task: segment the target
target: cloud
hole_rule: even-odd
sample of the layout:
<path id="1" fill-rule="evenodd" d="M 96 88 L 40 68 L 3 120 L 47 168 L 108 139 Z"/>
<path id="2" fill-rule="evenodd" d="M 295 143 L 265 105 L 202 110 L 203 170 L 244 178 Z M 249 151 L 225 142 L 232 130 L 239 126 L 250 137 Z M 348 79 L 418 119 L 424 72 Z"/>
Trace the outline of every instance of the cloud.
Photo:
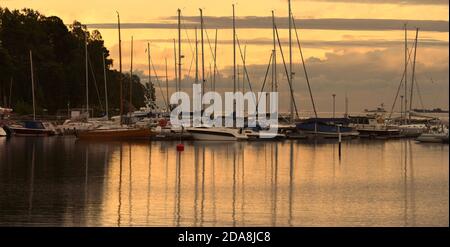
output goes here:
<path id="1" fill-rule="evenodd" d="M 310 0 L 308 1 L 323 2 L 331 2 L 352 3 L 356 3 L 375 4 L 391 4 L 412 5 L 447 5 L 449 4 L 449 0 Z"/>
<path id="2" fill-rule="evenodd" d="M 406 20 L 384 19 L 349 19 L 331 18 L 323 19 L 299 19 L 295 21 L 299 29 L 336 30 L 368 30 L 372 31 L 391 30 L 402 30 L 406 22 L 410 30 L 414 29 L 418 26 L 422 31 L 449 32 L 449 21 L 423 20 Z M 272 29 L 272 17 L 268 16 L 248 16 L 246 17 L 240 17 L 236 19 L 236 26 L 239 28 L 268 29 Z M 122 23 L 120 28 L 129 29 L 177 29 L 178 27 L 175 21 L 177 17 L 165 17 L 162 23 Z M 232 29 L 232 17 L 214 17 L 208 16 L 204 18 L 205 27 L 211 29 Z M 184 16 L 183 19 L 184 22 L 182 27 L 185 29 L 192 29 L 199 26 L 199 16 Z M 88 25 L 89 28 L 108 29 L 117 29 L 117 23 L 93 23 Z M 288 28 L 288 22 L 286 17 L 276 17 L 277 28 L 284 29 Z"/>
<path id="3" fill-rule="evenodd" d="M 404 40 L 395 40 L 373 39 L 369 39 L 367 40 L 338 40 L 334 41 L 312 40 L 305 40 L 301 41 L 302 47 L 313 48 L 329 48 L 352 47 L 390 47 L 394 46 L 398 47 L 404 44 Z M 450 42 L 446 41 L 433 39 L 427 39 L 419 39 L 420 46 L 433 47 L 448 47 Z M 250 45 L 273 45 L 272 39 L 266 38 L 256 38 L 254 39 L 247 39 L 244 41 L 240 41 L 241 44 Z M 173 43 L 173 39 L 150 39 L 146 40 L 136 41 L 137 42 L 151 42 L 152 44 L 161 43 Z M 233 40 L 218 40 L 218 45 L 228 45 L 232 44 Z M 282 39 L 281 42 L 283 46 L 288 46 L 288 39 Z M 189 43 L 189 40 L 183 39 L 181 43 Z"/>
<path id="4" fill-rule="evenodd" d="M 341 50 L 327 53 L 324 59 L 312 57 L 307 58 L 306 64 L 317 109 L 322 112 L 331 110 L 331 97 L 332 93 L 337 93 L 337 103 L 336 107 L 338 111 L 344 111 L 344 95 L 347 94 L 350 101 L 350 111 L 360 111 L 373 108 L 382 103 L 390 110 L 391 105 L 401 78 L 403 67 L 403 52 L 399 49 L 393 47 L 385 49 L 380 49 L 364 52 L 352 50 Z M 443 48 L 429 47 L 431 48 L 421 48 L 418 52 L 418 58 L 416 68 L 416 79 L 419 85 L 421 95 L 423 99 L 424 106 L 429 108 L 438 107 L 448 108 L 449 97 L 448 92 L 449 86 L 448 53 L 443 53 Z M 294 67 L 295 74 L 294 79 L 295 96 L 298 107 L 303 112 L 311 112 L 312 108 L 301 64 L 295 62 Z M 280 96 L 279 107 L 281 111 L 287 111 L 289 103 L 289 89 L 283 65 L 277 65 Z M 247 70 L 254 91 L 260 91 L 268 64 L 252 64 L 247 66 Z M 216 84 L 217 92 L 233 91 L 232 67 L 228 66 L 221 69 L 222 73 L 218 76 Z M 185 76 L 182 82 L 182 89 L 190 93 L 194 78 Z M 418 93 L 416 89 L 414 96 L 413 107 L 422 107 L 418 100 Z M 266 91 L 270 90 L 271 78 L 270 72 L 266 84 Z M 174 92 L 174 83 L 172 79 L 169 83 L 170 92 Z M 242 88 L 242 69 L 239 78 L 239 88 Z M 211 83 L 207 75 L 206 89 L 209 89 Z M 157 90 L 157 96 L 161 101 L 161 95 Z M 246 81 L 245 87 L 248 92 L 249 87 Z M 409 82 L 412 74 L 409 74 Z M 162 88 L 166 85 L 162 83 Z"/>

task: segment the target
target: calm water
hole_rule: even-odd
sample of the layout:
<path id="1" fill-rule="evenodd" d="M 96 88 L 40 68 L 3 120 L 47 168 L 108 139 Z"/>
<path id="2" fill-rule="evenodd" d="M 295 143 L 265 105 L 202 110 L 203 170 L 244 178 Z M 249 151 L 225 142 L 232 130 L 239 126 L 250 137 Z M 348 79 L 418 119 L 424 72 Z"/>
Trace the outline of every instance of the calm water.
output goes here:
<path id="1" fill-rule="evenodd" d="M 62 137 L 42 138 L 18 138 L 0 139 L 0 225 L 101 226 L 449 226 L 449 146 L 441 144 L 419 144 L 411 140 L 374 141 L 356 140 L 345 142 L 342 147 L 342 157 L 339 161 L 337 144 L 333 141 L 313 143 L 292 141 L 276 142 L 198 143 L 186 142 L 184 152 L 177 154 L 174 142 L 140 142 L 134 143 L 80 142 L 73 138 Z"/>

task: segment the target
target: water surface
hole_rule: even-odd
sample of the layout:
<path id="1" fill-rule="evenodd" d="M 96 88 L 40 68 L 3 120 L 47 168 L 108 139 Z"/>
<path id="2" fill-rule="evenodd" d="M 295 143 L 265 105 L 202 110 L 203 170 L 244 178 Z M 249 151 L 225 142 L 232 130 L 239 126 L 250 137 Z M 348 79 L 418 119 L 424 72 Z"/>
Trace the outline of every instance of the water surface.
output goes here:
<path id="1" fill-rule="evenodd" d="M 176 142 L 82 142 L 69 137 L 33 138 L 14 137 L 10 139 L 0 138 L 0 225 L 5 226 L 43 225 L 48 226 L 449 226 L 449 155 L 448 144 L 419 144 L 412 140 L 351 140 L 343 143 L 341 160 L 338 155 L 338 145 L 333 141 L 311 142 L 286 141 L 280 142 L 233 142 L 225 143 L 203 142 L 185 142 L 185 152 L 176 153 Z"/>

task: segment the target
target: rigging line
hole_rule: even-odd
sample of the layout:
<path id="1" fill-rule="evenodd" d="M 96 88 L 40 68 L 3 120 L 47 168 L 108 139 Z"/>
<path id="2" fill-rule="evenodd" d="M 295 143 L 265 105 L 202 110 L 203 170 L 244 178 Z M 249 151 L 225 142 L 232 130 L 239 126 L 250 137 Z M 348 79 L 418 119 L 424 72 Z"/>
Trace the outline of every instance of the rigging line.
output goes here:
<path id="1" fill-rule="evenodd" d="M 95 88 L 96 88 L 97 96 L 100 104 L 100 108 L 101 106 L 102 110 L 104 110 L 101 99 L 100 98 L 99 90 L 98 88 L 96 79 L 94 73 L 92 66 L 91 59 L 90 61 L 90 56 L 88 56 L 88 62 L 90 69 L 94 82 Z"/>
<path id="2" fill-rule="evenodd" d="M 151 58 L 150 57 L 150 61 L 151 67 L 152 67 L 155 74 L 156 80 L 158 84 L 158 86 L 160 90 L 160 92 L 163 98 L 163 100 L 167 107 L 169 106 L 168 101 L 167 102 L 163 92 L 160 81 L 155 68 Z"/>
<path id="3" fill-rule="evenodd" d="M 394 109 L 396 104 L 397 99 L 404 81 L 406 72 L 406 66 L 403 70 L 402 78 L 401 79 L 397 90 L 396 95 L 394 99 L 393 105 L 392 105 L 390 113 L 388 118 L 391 118 Z M 409 64 L 411 58 L 412 50 L 412 48 L 409 52 L 407 60 L 407 64 Z"/>
<path id="4" fill-rule="evenodd" d="M 271 52 L 270 58 L 268 64 L 264 79 L 262 86 L 262 88 L 260 92 L 263 92 L 266 82 L 269 71 L 269 69 L 270 69 L 272 65 L 273 67 L 272 62 L 273 52 Z M 257 115 L 258 113 L 258 107 L 262 94 L 261 94 L 258 99 L 258 101 L 256 105 Z"/>
<path id="5" fill-rule="evenodd" d="M 244 72 L 248 82 L 250 91 L 253 93 L 252 95 L 254 96 L 253 90 L 252 87 L 248 73 L 246 66 L 245 59 L 243 56 L 242 50 L 240 44 L 240 42 L 236 33 L 236 39 L 239 50 L 243 64 Z M 257 104 L 256 99 L 257 98 L 253 97 L 255 102 L 255 104 Z M 244 82 L 243 83 L 244 85 Z"/>
<path id="6" fill-rule="evenodd" d="M 300 53 L 301 58 L 304 72 L 306 79 L 307 84 L 313 108 L 316 119 L 318 118 L 318 117 L 312 92 L 309 80 L 304 59 L 303 54 L 301 47 L 297 30 L 294 17 L 292 14 L 292 19 L 295 32 L 298 46 Z"/>
<path id="7" fill-rule="evenodd" d="M 415 82 L 417 93 L 419 97 L 419 100 L 421 104 L 422 109 L 425 109 L 423 102 L 422 96 L 418 82 L 416 78 L 414 80 Z"/>
<path id="8" fill-rule="evenodd" d="M 291 98 L 292 96 L 294 106 L 296 113 L 297 118 L 299 118 L 298 110 L 296 104 L 292 88 L 292 86 L 288 71 L 286 65 L 286 64 L 282 47 L 279 36 L 277 27 L 275 23 L 275 22 L 273 23 L 275 30 L 275 31 L 277 38 L 278 43 L 280 50 L 281 55 L 285 71 L 288 83 L 290 90 Z"/>
<path id="9" fill-rule="evenodd" d="M 211 43 L 209 38 L 208 33 L 206 28 L 203 28 L 206 30 L 204 30 L 206 35 L 208 44 L 210 48 L 211 55 L 213 56 L 213 61 L 217 61 L 216 59 L 216 55 L 212 48 Z M 217 75 L 219 75 L 220 71 L 218 70 L 217 63 L 214 63 L 214 65 Z"/>
<path id="10" fill-rule="evenodd" d="M 189 36 L 186 25 L 184 24 L 183 15 L 181 14 L 180 13 L 181 25 L 182 26 L 184 31 L 185 31 L 189 47 L 190 47 L 190 49 L 192 57 L 190 63 L 190 64 L 189 68 L 188 73 L 189 78 L 192 70 L 192 67 L 195 55 L 195 52 L 192 46 L 191 41 L 189 37 Z"/>

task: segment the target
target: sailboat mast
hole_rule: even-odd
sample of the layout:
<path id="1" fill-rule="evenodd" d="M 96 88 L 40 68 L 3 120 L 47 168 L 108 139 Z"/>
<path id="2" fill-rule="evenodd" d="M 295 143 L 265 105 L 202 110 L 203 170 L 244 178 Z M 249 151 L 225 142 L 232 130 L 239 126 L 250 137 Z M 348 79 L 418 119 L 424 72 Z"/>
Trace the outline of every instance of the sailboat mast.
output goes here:
<path id="1" fill-rule="evenodd" d="M 215 93 L 216 76 L 216 71 L 217 73 L 216 67 L 217 69 L 217 62 L 216 64 L 217 58 L 217 30 L 216 28 L 215 32 L 214 55 L 214 66 L 213 71 L 214 69 L 213 74 L 213 90 Z"/>
<path id="2" fill-rule="evenodd" d="M 197 31 L 197 27 L 195 27 L 195 83 L 198 83 L 198 78 L 199 80 L 198 73 L 198 42 Z"/>
<path id="3" fill-rule="evenodd" d="M 175 91 L 178 91 L 178 80 L 177 63 L 177 56 L 176 45 L 176 41 L 177 40 L 173 39 L 174 56 L 174 67 L 175 83 Z"/>
<path id="4" fill-rule="evenodd" d="M 409 110 L 410 114 L 409 115 L 409 119 L 411 119 L 412 103 L 413 96 L 413 92 L 415 77 L 416 56 L 417 48 L 418 36 L 419 28 L 416 28 L 416 33 L 414 47 L 414 55 L 412 73 L 411 86 L 410 93 L 410 97 L 409 101 L 410 105 L 409 106 Z"/>
<path id="5" fill-rule="evenodd" d="M 117 12 L 118 24 L 118 29 L 119 47 L 119 71 L 120 97 L 120 124 L 122 125 L 123 106 L 123 90 L 122 71 L 122 59 L 121 42 L 120 17 L 119 12 Z"/>
<path id="6" fill-rule="evenodd" d="M 87 43 L 88 45 L 87 38 L 87 29 L 84 34 L 85 38 L 85 73 L 86 91 L 86 109 L 88 119 L 89 117 L 89 93 L 88 88 L 89 90 L 88 72 L 88 54 Z"/>
<path id="7" fill-rule="evenodd" d="M 108 110 L 109 110 L 108 101 L 108 95 L 107 86 L 106 69 L 106 57 L 104 51 L 103 54 L 103 72 L 104 78 L 105 96 L 105 103 L 106 103 L 105 107 L 106 118 L 109 119 L 109 115 Z"/>
<path id="8" fill-rule="evenodd" d="M 291 26 L 292 22 L 291 13 L 292 15 L 291 8 L 291 0 L 288 0 L 288 7 L 289 17 L 288 15 L 289 21 L 289 65 L 289 75 L 291 83 L 292 91 L 294 92 L 293 78 L 292 67 L 292 37 Z M 295 121 L 294 120 L 294 115 L 293 110 L 294 112 L 293 99 L 293 95 L 292 93 L 290 104 L 290 110 L 291 122 Z"/>
<path id="9" fill-rule="evenodd" d="M 233 93 L 236 93 L 236 37 L 235 20 L 235 6 L 233 3 L 232 7 L 233 11 L 233 84 L 234 82 L 233 89 Z M 233 111 L 235 110 L 233 107 Z"/>
<path id="10" fill-rule="evenodd" d="M 170 104 L 169 95 L 168 78 L 168 73 L 167 58 L 165 58 L 165 70 L 166 86 L 166 92 L 167 106 L 167 110 L 169 113 L 170 109 Z"/>
<path id="11" fill-rule="evenodd" d="M 236 91 L 236 35 L 235 16 L 235 6 L 233 3 L 232 7 L 233 15 L 233 92 L 235 95 Z M 237 102 L 233 101 L 233 127 L 237 126 L 236 125 L 235 115 L 236 107 L 236 103 Z"/>
<path id="12" fill-rule="evenodd" d="M 130 83 L 129 100 L 129 105 L 130 103 L 129 110 L 130 114 L 131 114 L 132 108 L 132 93 L 133 75 L 133 36 L 131 36 L 131 57 L 130 74 Z"/>
<path id="13" fill-rule="evenodd" d="M 277 65 L 276 56 L 276 38 L 275 23 L 275 19 L 274 12 L 272 9 L 273 33 L 273 54 L 272 73 L 273 73 L 272 76 L 273 76 L 272 80 L 272 91 L 278 92 L 277 77 L 277 68 L 276 63 Z"/>
<path id="14" fill-rule="evenodd" d="M 205 91 L 205 71 L 204 54 L 204 46 L 203 27 L 204 29 L 203 22 L 203 15 L 201 7 L 200 10 L 200 17 L 201 35 L 201 51 L 202 69 L 202 93 L 206 92 Z"/>
<path id="15" fill-rule="evenodd" d="M 149 87 L 150 87 L 152 83 L 151 80 L 151 55 L 150 48 L 150 44 L 148 41 L 147 45 L 148 59 L 148 79 Z M 166 69 L 167 71 L 167 68 Z"/>
<path id="16" fill-rule="evenodd" d="M 34 78 L 33 65 L 32 52 L 30 49 L 29 53 L 30 59 L 31 78 L 32 86 L 32 94 L 33 110 L 33 120 L 36 120 L 35 114 L 36 115 L 35 101 L 34 84 Z"/>
<path id="17" fill-rule="evenodd" d="M 242 79 L 242 93 L 245 93 L 245 82 L 246 76 L 245 78 L 246 62 L 246 47 L 247 47 L 245 44 L 244 49 L 243 59 L 242 76 L 243 76 Z"/>
<path id="18" fill-rule="evenodd" d="M 210 91 L 214 90 L 213 89 L 213 80 L 212 65 L 210 61 L 209 66 L 209 70 L 210 86 Z"/>
<path id="19" fill-rule="evenodd" d="M 181 11 L 182 10 L 178 9 L 178 75 L 177 92 L 181 91 L 180 90 L 181 80 L 181 57 L 182 59 L 181 50 Z"/>
<path id="20" fill-rule="evenodd" d="M 345 116 L 343 117 L 348 118 L 348 97 L 346 92 L 345 95 Z"/>
<path id="21" fill-rule="evenodd" d="M 407 35 L 407 26 L 405 23 L 404 27 L 405 39 L 405 55 L 404 53 L 405 59 L 405 75 L 404 80 L 405 78 L 404 91 L 404 105 L 405 113 L 404 115 L 405 119 L 405 123 L 407 123 L 407 119 L 406 121 L 407 115 L 407 101 L 408 103 L 407 94 L 407 75 L 408 61 L 407 57 L 408 52 Z"/>

